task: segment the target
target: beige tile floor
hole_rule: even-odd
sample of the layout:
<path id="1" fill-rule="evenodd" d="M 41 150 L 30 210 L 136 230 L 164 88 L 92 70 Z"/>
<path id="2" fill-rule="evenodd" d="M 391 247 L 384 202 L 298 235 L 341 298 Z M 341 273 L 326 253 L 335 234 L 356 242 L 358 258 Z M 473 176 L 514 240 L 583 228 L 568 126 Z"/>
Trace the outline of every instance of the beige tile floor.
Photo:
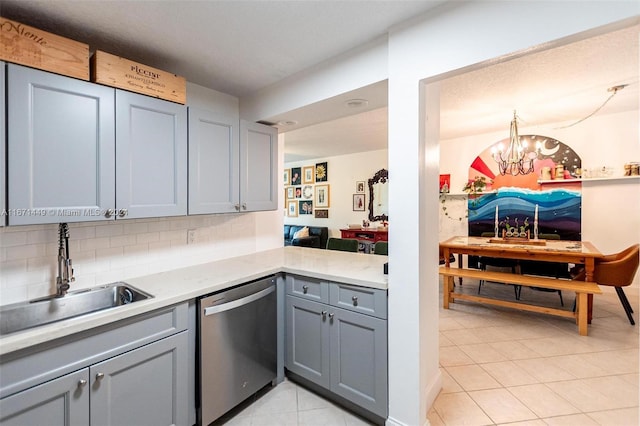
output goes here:
<path id="1" fill-rule="evenodd" d="M 579 336 L 575 324 L 567 319 L 476 304 L 456 302 L 449 310 L 440 309 L 440 366 L 443 378 L 443 388 L 428 414 L 429 423 L 434 426 L 447 425 L 498 425 L 639 426 L 639 327 L 630 325 L 615 293 L 605 288 L 606 293 L 595 298 L 594 318 L 589 328 L 589 336 Z M 288 380 L 275 388 L 262 392 L 218 421 L 214 425 L 245 426 L 290 426 L 315 425 L 337 426 L 370 425 L 366 421 Z M 559 298 L 556 293 L 544 293 L 522 288 L 522 300 L 559 307 Z M 508 286 L 488 283 L 482 288 L 482 294 L 513 299 L 513 289 Z M 627 290 L 638 324 L 638 292 Z M 462 291 L 477 293 L 478 284 L 466 279 Z M 574 294 L 563 294 L 566 308 L 571 310 Z"/>
<path id="2" fill-rule="evenodd" d="M 639 426 L 639 326 L 631 326 L 613 289 L 602 287 L 605 294 L 596 296 L 594 303 L 594 317 L 587 336 L 578 335 L 576 325 L 569 319 L 457 301 L 449 310 L 440 309 L 440 366 L 443 378 L 443 388 L 428 414 L 430 425 L 568 425 Z M 522 299 L 544 305 L 560 307 L 558 293 L 546 293 L 522 288 Z M 482 287 L 482 294 L 511 300 L 514 296 L 513 287 L 489 283 Z M 639 307 L 637 289 L 626 289 L 637 324 Z M 462 291 L 477 294 L 477 281 L 465 280 Z M 565 308 L 571 309 L 576 294 L 563 294 Z"/>

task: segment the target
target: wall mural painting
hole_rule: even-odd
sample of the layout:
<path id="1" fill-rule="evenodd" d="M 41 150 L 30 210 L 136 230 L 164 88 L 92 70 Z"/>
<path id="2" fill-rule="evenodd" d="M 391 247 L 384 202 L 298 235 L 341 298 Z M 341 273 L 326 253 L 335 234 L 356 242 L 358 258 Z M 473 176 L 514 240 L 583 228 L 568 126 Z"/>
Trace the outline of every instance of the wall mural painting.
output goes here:
<path id="1" fill-rule="evenodd" d="M 500 231 L 506 226 L 524 226 L 531 230 L 531 235 L 533 239 L 533 224 L 536 207 L 538 205 L 538 229 L 540 234 L 552 233 L 557 234 L 564 240 L 581 240 L 581 183 L 571 180 L 580 176 L 581 159 L 574 150 L 565 144 L 552 138 L 538 135 L 524 135 L 519 138 L 527 141 L 530 150 L 535 150 L 536 142 L 540 142 L 541 146 L 534 163 L 534 172 L 524 175 L 500 175 L 497 164 L 493 159 L 490 146 L 477 156 L 469 168 L 469 180 L 479 176 L 486 176 L 488 184 L 486 189 L 489 193 L 468 199 L 468 230 L 470 236 L 478 236 L 485 232 L 494 232 L 496 207 L 498 206 Z M 548 173 L 553 173 L 552 180 L 558 165 L 562 165 L 566 173 L 551 184 L 538 184 L 539 179 L 549 179 Z M 495 144 L 509 145 L 508 138 Z"/>

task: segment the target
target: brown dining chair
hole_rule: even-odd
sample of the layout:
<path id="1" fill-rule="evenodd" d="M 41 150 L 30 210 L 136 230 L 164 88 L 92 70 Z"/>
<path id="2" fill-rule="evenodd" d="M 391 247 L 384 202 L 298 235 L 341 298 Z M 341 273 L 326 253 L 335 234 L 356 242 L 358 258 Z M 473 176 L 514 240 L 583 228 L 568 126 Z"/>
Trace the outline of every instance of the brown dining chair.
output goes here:
<path id="1" fill-rule="evenodd" d="M 514 259 L 498 258 L 494 257 L 481 256 L 477 259 L 481 270 L 486 270 L 487 266 L 505 268 L 511 268 L 512 273 L 520 273 L 520 265 L 518 260 Z M 516 301 L 520 299 L 521 290 L 521 286 L 513 284 Z M 494 237 L 496 233 L 492 232 L 483 232 L 480 237 Z M 483 280 L 479 280 L 478 290 L 478 294 L 480 294 L 481 288 L 485 281 Z"/>
<path id="2" fill-rule="evenodd" d="M 631 325 L 635 325 L 632 313 L 634 312 L 624 292 L 622 287 L 628 286 L 632 283 L 639 266 L 640 260 L 640 244 L 635 244 L 618 253 L 605 256 L 595 261 L 594 280 L 598 285 L 613 286 L 623 307 Z M 583 268 L 574 279 L 581 280 L 585 280 L 585 272 Z"/>
<path id="3" fill-rule="evenodd" d="M 569 279 L 569 265 L 566 263 L 535 261 L 524 260 L 520 262 L 521 274 L 547 276 L 557 278 Z M 530 287 L 532 290 L 544 292 L 557 292 L 560 299 L 561 306 L 564 306 L 563 298 L 561 290 L 550 289 L 538 287 Z M 543 240 L 561 240 L 560 235 L 551 233 L 539 233 L 539 238 Z"/>

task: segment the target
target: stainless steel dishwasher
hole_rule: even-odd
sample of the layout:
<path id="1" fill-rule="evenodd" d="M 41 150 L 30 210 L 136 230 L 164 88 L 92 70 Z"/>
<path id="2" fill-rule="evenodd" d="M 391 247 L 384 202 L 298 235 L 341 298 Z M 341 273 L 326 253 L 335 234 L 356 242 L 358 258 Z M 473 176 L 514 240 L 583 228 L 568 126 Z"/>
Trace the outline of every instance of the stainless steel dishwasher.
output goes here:
<path id="1" fill-rule="evenodd" d="M 243 401 L 266 385 L 275 382 L 277 371 L 277 361 L 276 276 L 270 276 L 198 299 L 198 325 L 199 339 L 198 362 L 199 374 L 198 425 L 206 426 Z"/>

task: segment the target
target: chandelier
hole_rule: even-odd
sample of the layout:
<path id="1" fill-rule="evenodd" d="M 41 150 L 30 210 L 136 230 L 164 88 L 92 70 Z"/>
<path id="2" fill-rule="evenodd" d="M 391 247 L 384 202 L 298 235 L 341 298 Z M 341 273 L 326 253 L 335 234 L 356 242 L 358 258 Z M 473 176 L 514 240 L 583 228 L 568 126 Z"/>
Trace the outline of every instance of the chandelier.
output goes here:
<path id="1" fill-rule="evenodd" d="M 537 142 L 535 151 L 529 151 L 527 140 L 521 141 L 518 134 L 516 111 L 514 109 L 514 115 L 510 125 L 510 139 L 509 146 L 505 149 L 501 143 L 491 148 L 491 155 L 498 165 L 500 174 L 503 175 L 510 175 L 515 176 L 528 174 L 534 172 L 534 160 L 537 158 L 540 147 L 540 142 Z"/>

